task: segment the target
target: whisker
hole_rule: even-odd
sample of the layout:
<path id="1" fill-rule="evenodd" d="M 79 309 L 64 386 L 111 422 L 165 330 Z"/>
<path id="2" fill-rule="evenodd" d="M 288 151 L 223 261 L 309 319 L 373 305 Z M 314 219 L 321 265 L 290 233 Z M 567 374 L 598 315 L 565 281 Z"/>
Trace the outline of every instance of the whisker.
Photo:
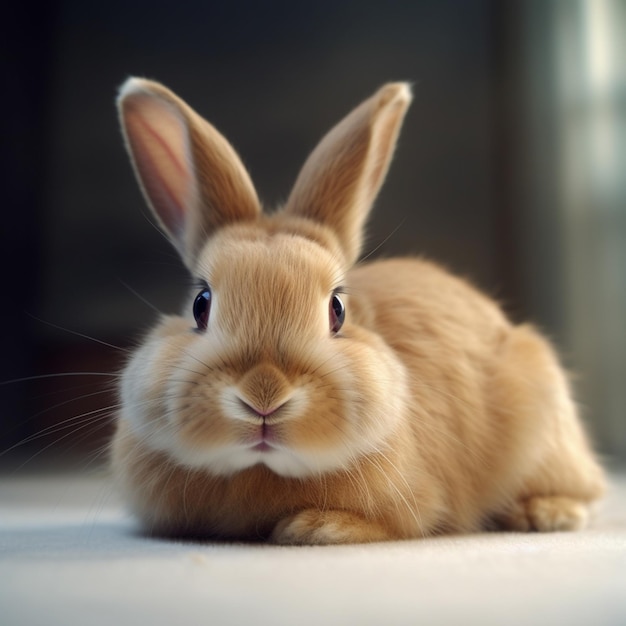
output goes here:
<path id="1" fill-rule="evenodd" d="M 62 441 L 73 435 L 77 432 L 93 425 L 93 420 L 88 420 L 87 422 L 70 431 L 61 437 L 41 448 L 35 452 L 19 466 L 13 470 L 14 474 L 18 472 L 26 465 L 47 451 L 52 447 L 58 445 Z M 109 416 L 103 415 L 98 421 L 104 422 L 105 418 Z M 96 429 L 105 425 L 105 423 L 101 423 L 100 426 L 95 426 Z M 7 451 L 0 453 L 0 457 L 4 455 Z M 93 431 L 91 431 L 85 436 L 90 436 Z M 79 442 L 84 440 L 84 437 L 77 441 Z M 13 446 L 10 450 L 15 448 L 17 446 Z"/>
<path id="2" fill-rule="evenodd" d="M 359 262 L 364 262 L 379 250 L 383 245 L 388 242 L 404 224 L 407 221 L 405 216 L 400 222 L 387 236 L 383 241 L 379 243 L 376 247 L 364 256 Z"/>
<path id="3" fill-rule="evenodd" d="M 124 281 L 120 279 L 120 283 L 135 296 L 142 302 L 155 312 L 158 314 L 161 314 L 161 311 L 132 287 Z"/>
<path id="4" fill-rule="evenodd" d="M 22 446 L 52 434 L 72 428 L 78 424 L 82 425 L 75 430 L 77 430 L 89 424 L 109 417 L 111 413 L 118 405 L 111 405 L 113 406 L 104 407 L 66 419 L 58 423 L 49 426 L 35 433 L 26 437 L 4 450 L 0 451 L 0 458 L 21 446 Z M 105 413 L 96 419 L 92 419 L 94 415 L 97 415 Z"/>
<path id="5" fill-rule="evenodd" d="M 387 475 L 384 470 L 373 458 L 368 456 L 367 460 L 374 464 L 379 470 L 383 476 L 387 479 L 388 483 L 394 490 L 401 499 L 420 530 L 423 528 L 423 524 L 418 504 L 413 490 L 406 479 L 404 475 L 393 461 L 379 448 L 375 452 L 383 458 L 386 462 L 395 472 L 412 497 L 413 503 L 413 508 L 410 504 L 407 499 L 395 483 Z"/>
<path id="6" fill-rule="evenodd" d="M 128 353 L 131 351 L 129 350 L 115 345 L 96 338 L 77 331 L 66 328 L 48 321 L 42 319 L 32 314 L 27 312 L 26 315 L 39 322 L 56 329 L 94 342 L 114 349 L 121 352 Z"/>
<path id="7" fill-rule="evenodd" d="M 98 395 L 108 394 L 112 392 L 106 388 L 92 393 L 80 395 L 47 407 L 28 417 L 20 421 L 7 431 L 7 433 L 12 433 L 41 416 L 49 412 L 70 404 L 75 402 L 79 402 Z M 68 419 L 74 419 L 73 417 Z"/>
<path id="8" fill-rule="evenodd" d="M 30 416 L 21 423 L 23 424 L 28 422 L 49 412 L 69 404 L 82 401 L 99 395 L 110 394 L 114 390 L 108 389 L 100 389 L 100 390 L 86 394 L 79 395 L 47 407 Z M 60 393 L 68 391 L 63 389 Z"/>
<path id="9" fill-rule="evenodd" d="M 4 381 L 0 381 L 0 386 L 24 382 L 48 379 L 53 378 L 71 377 L 90 376 L 97 376 L 121 379 L 120 373 L 104 372 L 77 371 L 75 372 L 65 372 L 28 376 Z"/>

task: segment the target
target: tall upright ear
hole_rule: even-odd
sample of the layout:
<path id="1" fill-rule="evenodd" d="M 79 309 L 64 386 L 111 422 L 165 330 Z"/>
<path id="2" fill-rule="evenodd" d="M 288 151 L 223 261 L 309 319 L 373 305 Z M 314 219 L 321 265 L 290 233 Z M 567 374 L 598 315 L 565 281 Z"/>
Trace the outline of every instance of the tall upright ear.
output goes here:
<path id="1" fill-rule="evenodd" d="M 202 246 L 211 233 L 224 224 L 256 218 L 261 210 L 257 196 L 249 176 L 233 148 L 217 130 L 168 89 L 158 83 L 131 77 L 121 87 L 117 103 L 125 142 L 138 180 L 145 197 L 161 226 L 178 250 L 187 266 L 191 268 Z"/>
<path id="2" fill-rule="evenodd" d="M 402 121 L 412 98 L 409 86 L 405 83 L 391 83 L 384 86 L 371 97 L 355 109 L 328 133 L 310 155 L 302 169 L 285 206 L 286 213 L 307 217 L 329 226 L 336 234 L 344 250 L 347 262 L 353 264 L 360 254 L 364 224 L 387 172 Z"/>

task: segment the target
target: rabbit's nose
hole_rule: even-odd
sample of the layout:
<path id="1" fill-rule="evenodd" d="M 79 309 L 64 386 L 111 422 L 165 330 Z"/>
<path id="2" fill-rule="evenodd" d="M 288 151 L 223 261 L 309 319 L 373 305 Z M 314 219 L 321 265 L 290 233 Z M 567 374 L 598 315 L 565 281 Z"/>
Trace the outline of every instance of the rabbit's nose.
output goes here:
<path id="1" fill-rule="evenodd" d="M 238 396 L 241 402 L 259 416 L 264 418 L 271 415 L 287 402 L 292 393 L 292 387 L 285 375 L 275 366 L 268 364 L 260 364 L 251 369 L 242 377 L 237 386 L 239 391 Z"/>
<path id="2" fill-rule="evenodd" d="M 246 399 L 239 397 L 240 403 L 252 416 L 259 417 L 264 419 L 269 418 L 278 412 L 286 403 L 286 402 L 281 403 L 278 405 L 268 409 L 262 409 L 256 406 Z"/>

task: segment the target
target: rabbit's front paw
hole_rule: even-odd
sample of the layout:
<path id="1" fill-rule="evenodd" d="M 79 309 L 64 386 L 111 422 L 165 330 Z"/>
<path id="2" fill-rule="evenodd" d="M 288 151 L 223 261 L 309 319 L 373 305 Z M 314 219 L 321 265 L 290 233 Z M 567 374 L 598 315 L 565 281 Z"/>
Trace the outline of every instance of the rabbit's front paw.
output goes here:
<path id="1" fill-rule="evenodd" d="M 501 519 L 503 526 L 510 530 L 523 531 L 535 531 L 544 532 L 578 530 L 586 525 L 588 517 L 588 509 L 585 503 L 575 499 L 563 496 L 533 496 L 519 502 Z"/>
<path id="2" fill-rule="evenodd" d="M 318 545 L 382 541 L 390 539 L 389 535 L 380 525 L 375 522 L 368 521 L 354 514 L 344 511 L 321 511 L 313 509 L 307 509 L 285 519 L 277 524 L 271 536 L 271 541 L 278 544 Z"/>

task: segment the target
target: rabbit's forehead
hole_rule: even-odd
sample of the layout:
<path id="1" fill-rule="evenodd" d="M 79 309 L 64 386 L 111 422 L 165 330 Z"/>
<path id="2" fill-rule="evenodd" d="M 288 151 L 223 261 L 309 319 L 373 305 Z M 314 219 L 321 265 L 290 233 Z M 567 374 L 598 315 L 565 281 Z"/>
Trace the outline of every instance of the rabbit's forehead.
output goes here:
<path id="1" fill-rule="evenodd" d="M 341 265 L 331 253 L 318 244 L 301 236 L 287 233 L 280 233 L 250 238 L 235 238 L 218 241 L 206 248 L 200 258 L 198 265 L 198 277 L 204 279 L 218 292 L 255 292 L 260 290 L 272 296 L 298 294 L 305 299 L 314 298 L 328 294 L 342 283 Z"/>

